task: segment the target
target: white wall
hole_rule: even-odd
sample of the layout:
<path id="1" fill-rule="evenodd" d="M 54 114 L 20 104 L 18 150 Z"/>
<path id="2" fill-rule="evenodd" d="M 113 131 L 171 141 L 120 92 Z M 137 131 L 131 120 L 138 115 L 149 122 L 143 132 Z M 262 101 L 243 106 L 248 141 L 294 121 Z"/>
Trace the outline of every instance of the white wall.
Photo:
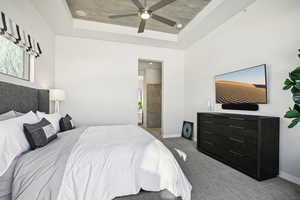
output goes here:
<path id="1" fill-rule="evenodd" d="M 4 81 L 18 84 L 32 87 L 45 88 L 51 88 L 54 84 L 54 50 L 55 38 L 54 34 L 51 30 L 48 25 L 36 10 L 30 0 L 0 0 L 0 11 L 3 11 L 6 15 L 10 17 L 25 30 L 40 42 L 43 53 L 36 61 L 35 68 L 35 82 L 33 83 L 10 77 L 0 74 L 0 81 Z"/>
<path id="2" fill-rule="evenodd" d="M 268 66 L 268 76 L 269 104 L 260 106 L 259 112 L 247 112 L 258 115 L 262 114 L 282 117 L 289 106 L 293 105 L 292 99 L 290 93 L 282 90 L 283 83 L 289 72 L 300 65 L 300 60 L 297 56 L 297 49 L 300 48 L 300 28 L 299 24 L 300 14 L 300 0 L 261 0 L 255 2 L 248 10 L 237 15 L 208 36 L 204 39 L 196 43 L 185 52 L 185 119 L 196 122 L 196 111 L 208 111 L 208 100 L 214 101 L 215 97 L 214 90 L 214 75 L 260 64 L 266 63 Z M 300 125 L 291 130 L 287 128 L 290 120 L 281 118 L 280 155 L 280 168 L 282 176 L 300 184 L 300 161 L 299 157 L 300 147 Z M 224 112 L 218 104 L 215 110 Z"/>
<path id="3" fill-rule="evenodd" d="M 56 41 L 55 85 L 55 87 L 66 90 L 66 100 L 61 106 L 62 112 L 71 114 L 75 120 L 81 124 L 137 124 L 137 99 L 138 77 L 138 59 L 157 60 L 163 62 L 164 99 L 163 116 L 163 125 L 165 136 L 179 136 L 183 118 L 183 75 L 184 70 L 183 52 L 176 50 L 142 46 L 96 40 L 75 38 L 62 36 L 57 36 Z"/>

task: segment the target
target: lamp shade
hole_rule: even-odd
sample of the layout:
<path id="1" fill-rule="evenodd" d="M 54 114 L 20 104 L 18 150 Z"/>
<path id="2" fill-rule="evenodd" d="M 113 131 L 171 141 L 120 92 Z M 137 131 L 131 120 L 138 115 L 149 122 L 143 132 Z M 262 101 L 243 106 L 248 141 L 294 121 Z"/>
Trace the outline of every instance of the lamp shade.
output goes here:
<path id="1" fill-rule="evenodd" d="M 50 92 L 50 100 L 53 101 L 64 101 L 65 97 L 65 92 L 63 90 L 59 89 L 51 89 Z"/>

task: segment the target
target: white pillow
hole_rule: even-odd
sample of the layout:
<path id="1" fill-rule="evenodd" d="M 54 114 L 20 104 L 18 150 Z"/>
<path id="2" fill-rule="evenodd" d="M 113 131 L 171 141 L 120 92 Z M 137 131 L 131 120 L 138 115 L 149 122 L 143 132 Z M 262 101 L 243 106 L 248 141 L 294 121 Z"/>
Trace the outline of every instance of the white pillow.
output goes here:
<path id="1" fill-rule="evenodd" d="M 0 115 L 0 121 L 7 120 L 13 118 L 17 117 L 16 116 L 16 115 L 15 111 L 11 110 L 11 111 L 1 114 Z"/>
<path id="2" fill-rule="evenodd" d="M 50 114 L 46 114 L 42 112 L 37 111 L 37 115 L 40 120 L 42 120 L 44 118 L 50 122 L 53 126 L 56 132 L 56 133 L 60 132 L 60 127 L 59 122 L 62 117 L 61 116 L 59 113 Z"/>
<path id="3" fill-rule="evenodd" d="M 23 124 L 26 123 L 33 124 L 31 123 L 36 123 L 39 121 L 35 114 L 32 112 L 30 112 L 22 116 L 10 119 L 4 121 L 0 121 L 0 176 L 2 176 L 8 168 L 15 157 L 30 149 L 30 146 L 27 140 L 23 131 Z"/>

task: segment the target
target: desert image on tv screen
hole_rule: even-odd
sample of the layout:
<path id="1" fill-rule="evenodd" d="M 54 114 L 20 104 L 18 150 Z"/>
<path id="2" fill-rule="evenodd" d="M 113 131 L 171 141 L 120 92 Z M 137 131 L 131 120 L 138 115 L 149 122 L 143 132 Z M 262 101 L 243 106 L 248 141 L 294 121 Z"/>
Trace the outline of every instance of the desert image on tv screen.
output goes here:
<path id="1" fill-rule="evenodd" d="M 234 72 L 224 74 L 216 76 L 216 102 L 221 104 L 228 103 L 267 103 L 267 98 L 266 96 L 267 92 L 265 76 L 265 65 L 260 65 L 262 66 L 257 66 Z"/>

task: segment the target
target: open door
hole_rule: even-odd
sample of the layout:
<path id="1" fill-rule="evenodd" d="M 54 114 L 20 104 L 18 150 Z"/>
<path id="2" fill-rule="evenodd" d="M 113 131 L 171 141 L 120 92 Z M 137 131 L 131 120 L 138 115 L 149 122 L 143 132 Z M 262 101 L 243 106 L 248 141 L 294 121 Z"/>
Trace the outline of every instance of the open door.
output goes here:
<path id="1" fill-rule="evenodd" d="M 162 130 L 163 118 L 162 112 L 163 104 L 162 106 L 163 100 L 163 95 L 162 66 L 162 62 L 146 60 L 139 60 L 138 73 L 138 123 L 139 126 L 145 129 L 156 137 L 162 137 Z"/>

